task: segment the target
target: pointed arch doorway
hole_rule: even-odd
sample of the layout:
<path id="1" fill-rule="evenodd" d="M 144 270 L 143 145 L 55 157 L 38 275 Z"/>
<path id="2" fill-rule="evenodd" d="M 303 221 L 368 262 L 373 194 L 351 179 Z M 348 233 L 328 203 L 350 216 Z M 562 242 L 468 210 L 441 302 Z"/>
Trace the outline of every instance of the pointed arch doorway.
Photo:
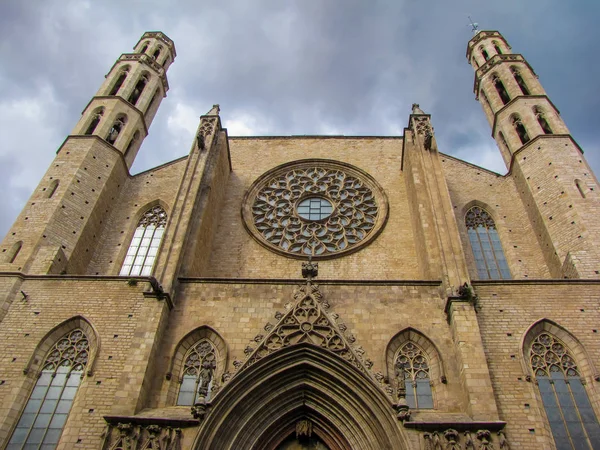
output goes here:
<path id="1" fill-rule="evenodd" d="M 194 445 L 196 450 L 353 450 L 404 450 L 410 447 L 392 408 L 391 402 L 370 376 L 329 351 L 307 343 L 303 343 L 276 352 L 253 364 L 234 376 L 213 398 Z"/>
<path id="2" fill-rule="evenodd" d="M 320 439 L 316 437 L 305 438 L 305 439 L 298 437 L 292 435 L 278 446 L 276 450 L 330 450 L 328 446 Z"/>

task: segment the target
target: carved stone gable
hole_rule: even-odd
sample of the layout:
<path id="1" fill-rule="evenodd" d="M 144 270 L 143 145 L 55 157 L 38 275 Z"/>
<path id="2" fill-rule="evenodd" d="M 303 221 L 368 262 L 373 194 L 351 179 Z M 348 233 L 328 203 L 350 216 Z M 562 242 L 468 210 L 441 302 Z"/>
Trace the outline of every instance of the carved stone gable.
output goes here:
<path id="1" fill-rule="evenodd" d="M 328 315 L 325 311 L 329 306 L 327 302 L 323 301 L 322 295 L 317 285 L 309 284 L 303 286 L 299 286 L 293 295 L 297 301 L 261 341 L 256 349 L 250 354 L 246 362 L 240 367 L 239 372 L 252 365 L 264 357 L 281 349 L 301 343 L 308 343 L 326 349 L 345 360 L 363 372 L 367 372 L 365 366 L 350 347 L 346 338 L 343 333 L 344 325 L 338 326 Z"/>

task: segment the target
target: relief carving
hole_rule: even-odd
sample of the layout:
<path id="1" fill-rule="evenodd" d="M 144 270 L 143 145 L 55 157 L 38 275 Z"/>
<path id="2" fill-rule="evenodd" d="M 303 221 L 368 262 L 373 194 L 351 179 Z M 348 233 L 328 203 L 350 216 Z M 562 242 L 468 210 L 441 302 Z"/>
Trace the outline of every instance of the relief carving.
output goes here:
<path id="1" fill-rule="evenodd" d="M 461 435 L 455 428 L 449 428 L 444 430 L 427 432 L 423 433 L 423 442 L 425 450 L 496 450 L 492 434 L 489 430 L 481 429 L 476 431 L 468 430 Z M 501 430 L 497 432 L 496 441 L 500 449 L 508 449 L 510 448 L 506 439 L 504 432 Z"/>
<path id="2" fill-rule="evenodd" d="M 103 436 L 104 440 L 102 446 L 102 450 L 144 450 L 148 449 L 167 450 L 180 450 L 181 429 L 168 426 L 153 424 L 145 426 L 139 424 L 129 423 L 118 423 L 117 425 L 109 424 Z"/>

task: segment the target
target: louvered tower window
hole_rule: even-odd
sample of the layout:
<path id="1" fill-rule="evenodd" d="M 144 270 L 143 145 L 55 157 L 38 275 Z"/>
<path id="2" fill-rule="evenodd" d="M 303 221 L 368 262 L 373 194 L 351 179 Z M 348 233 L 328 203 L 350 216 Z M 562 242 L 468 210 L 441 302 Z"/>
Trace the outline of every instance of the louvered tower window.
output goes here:
<path id="1" fill-rule="evenodd" d="M 144 213 L 136 229 L 120 272 L 120 276 L 147 276 L 151 275 L 152 270 L 166 225 L 167 215 L 163 208 L 159 206 L 155 206 Z"/>
<path id="2" fill-rule="evenodd" d="M 585 389 L 577 364 L 564 343 L 551 334 L 543 332 L 533 342 L 529 353 L 530 363 L 538 385 L 546 414 L 555 442 L 557 450 L 569 450 L 582 449 L 587 450 L 600 449 L 600 426 Z"/>
<path id="3" fill-rule="evenodd" d="M 44 363 L 42 371 L 30 396 L 26 406 L 13 433 L 6 450 L 24 450 L 37 449 L 48 450 L 56 448 L 72 405 L 88 361 L 89 349 L 89 344 L 86 334 L 80 329 L 76 329 L 66 335 L 52 347 Z"/>
<path id="4" fill-rule="evenodd" d="M 480 207 L 472 207 L 466 214 L 465 221 L 478 272 L 479 279 L 511 279 L 510 273 L 495 224 L 489 213 Z"/>

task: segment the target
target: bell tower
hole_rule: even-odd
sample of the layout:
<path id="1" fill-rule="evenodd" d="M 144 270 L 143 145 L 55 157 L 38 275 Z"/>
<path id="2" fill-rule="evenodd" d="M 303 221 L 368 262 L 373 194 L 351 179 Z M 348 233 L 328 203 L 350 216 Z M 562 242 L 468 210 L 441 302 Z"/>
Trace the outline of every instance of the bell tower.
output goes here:
<path id="1" fill-rule="evenodd" d="M 106 76 L 105 81 L 85 109 L 80 120 L 73 131 L 72 135 L 93 135 L 101 137 L 124 155 L 128 168 L 131 166 L 162 100 L 169 88 L 166 72 L 176 56 L 174 44 L 167 36 L 160 32 L 145 32 L 134 48 L 134 53 L 126 53 L 121 55 Z"/>
<path id="2" fill-rule="evenodd" d="M 583 155 L 583 151 L 572 137 L 558 110 L 548 97 L 533 69 L 522 55 L 514 53 L 505 38 L 497 31 L 478 31 L 469 42 L 466 57 L 475 70 L 474 91 L 477 100 L 481 103 L 503 158 L 529 212 L 529 216 L 545 255 L 552 276 L 556 278 L 598 278 L 600 271 L 598 252 L 592 243 L 600 239 L 600 199 L 598 195 L 599 185 Z"/>
<path id="3" fill-rule="evenodd" d="M 142 142 L 168 88 L 166 72 L 176 55 L 174 43 L 162 32 L 146 32 L 134 48 L 134 52 L 121 55 L 106 76 L 104 83 L 85 108 L 76 126 L 60 147 L 54 160 L 0 246 L 0 270 L 33 274 L 85 274 L 90 259 L 108 215 L 133 163 Z"/>

